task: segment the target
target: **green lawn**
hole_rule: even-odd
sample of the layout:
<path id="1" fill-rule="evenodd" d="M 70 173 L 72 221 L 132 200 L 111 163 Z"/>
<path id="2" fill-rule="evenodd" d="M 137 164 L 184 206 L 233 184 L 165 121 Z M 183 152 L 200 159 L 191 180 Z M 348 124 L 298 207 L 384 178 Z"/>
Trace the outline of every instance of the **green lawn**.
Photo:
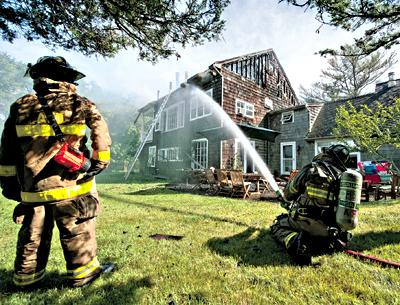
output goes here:
<path id="1" fill-rule="evenodd" d="M 98 255 L 101 261 L 114 261 L 118 268 L 116 272 L 102 277 L 91 285 L 80 289 L 65 288 L 62 276 L 65 266 L 56 229 L 53 239 L 52 249 L 43 288 L 29 292 L 16 292 L 12 285 L 12 273 L 16 239 L 19 227 L 13 223 L 11 217 L 14 204 L 4 199 L 0 199 L 0 304 L 90 304 L 94 305 L 139 304 L 348 304 L 400 304 L 400 271 L 361 261 L 343 253 L 313 258 L 314 266 L 302 268 L 292 265 L 290 259 L 280 247 L 276 245 L 269 234 L 269 227 L 275 216 L 283 212 L 276 202 L 254 201 L 178 193 L 164 189 L 159 183 L 118 183 L 117 177 L 103 177 L 98 184 L 103 210 L 97 221 Z M 366 253 L 395 261 L 400 261 L 400 201 L 382 201 L 362 205 L 360 212 L 360 225 L 355 231 L 354 246 Z M 159 233 L 184 236 L 181 240 L 154 240 L 148 236 Z"/>

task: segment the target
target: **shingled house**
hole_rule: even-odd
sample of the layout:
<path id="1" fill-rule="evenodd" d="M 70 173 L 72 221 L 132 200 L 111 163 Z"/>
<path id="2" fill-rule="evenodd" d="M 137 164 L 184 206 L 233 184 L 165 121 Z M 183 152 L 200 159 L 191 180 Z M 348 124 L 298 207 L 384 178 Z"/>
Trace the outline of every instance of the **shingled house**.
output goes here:
<path id="1" fill-rule="evenodd" d="M 337 108 L 350 102 L 358 109 L 365 105 L 373 108 L 377 101 L 385 105 L 392 105 L 395 99 L 400 97 L 400 79 L 395 80 L 394 75 L 390 72 L 388 81 L 377 84 L 375 92 L 354 98 L 325 103 L 320 103 L 300 105 L 285 109 L 269 112 L 267 116 L 267 127 L 280 132 L 275 141 L 275 145 L 269 145 L 269 165 L 271 170 L 276 171 L 283 175 L 287 175 L 293 168 L 301 168 L 306 164 L 310 162 L 313 157 L 320 152 L 323 147 L 327 147 L 338 142 L 333 133 L 336 124 L 335 119 Z M 382 154 L 389 157 L 400 166 L 400 151 L 392 146 L 387 145 L 381 148 Z M 360 152 L 353 152 L 351 155 L 353 167 L 360 161 L 379 159 L 377 156 L 373 156 Z M 353 141 L 348 137 L 348 143 Z"/>
<path id="2" fill-rule="evenodd" d="M 214 100 L 246 134 L 255 148 L 266 163 L 270 163 L 268 152 L 278 132 L 267 127 L 266 114 L 272 111 L 278 111 L 299 105 L 296 95 L 273 49 L 262 51 L 212 63 L 208 69 L 189 78 L 187 82 L 200 88 Z M 198 99 L 181 96 L 181 90 L 176 90 L 171 95 L 152 134 L 142 152 L 139 159 L 141 171 L 166 176 L 183 169 L 201 169 L 210 167 L 231 169 L 240 168 L 247 172 L 251 172 L 255 170 L 251 160 L 246 155 L 238 139 L 230 137 L 222 131 L 223 123 L 216 118 L 211 108 L 199 103 Z M 144 130 L 154 117 L 166 96 L 148 104 L 139 110 L 139 115 L 136 121 L 143 121 Z"/>

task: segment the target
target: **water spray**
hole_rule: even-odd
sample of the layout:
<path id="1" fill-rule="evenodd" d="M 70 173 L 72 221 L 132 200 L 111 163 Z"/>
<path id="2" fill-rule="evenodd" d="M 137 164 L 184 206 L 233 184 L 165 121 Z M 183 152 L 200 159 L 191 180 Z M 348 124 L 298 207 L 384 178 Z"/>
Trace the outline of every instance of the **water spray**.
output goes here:
<path id="1" fill-rule="evenodd" d="M 262 176 L 264 176 L 279 199 L 283 201 L 284 197 L 283 193 L 279 187 L 273 176 L 268 168 L 257 152 L 252 146 L 249 140 L 242 131 L 223 109 L 210 97 L 204 92 L 200 89 L 192 85 L 186 84 L 180 86 L 190 91 L 188 92 L 201 98 L 201 101 L 207 104 L 212 109 L 216 111 L 216 115 L 222 122 L 224 127 L 231 131 L 240 141 L 243 145 L 243 147 L 247 154 L 249 154 Z"/>

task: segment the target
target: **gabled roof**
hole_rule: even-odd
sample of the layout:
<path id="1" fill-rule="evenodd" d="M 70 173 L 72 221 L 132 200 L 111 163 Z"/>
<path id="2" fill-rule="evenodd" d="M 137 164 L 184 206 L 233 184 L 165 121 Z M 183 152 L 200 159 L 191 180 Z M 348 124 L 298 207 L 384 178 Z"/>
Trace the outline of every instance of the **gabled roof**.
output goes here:
<path id="1" fill-rule="evenodd" d="M 400 86 L 395 86 L 393 87 L 384 89 L 378 92 L 372 93 L 357 97 L 330 102 L 324 103 L 322 108 L 319 113 L 318 117 L 317 117 L 310 133 L 308 134 L 307 139 L 329 138 L 333 136 L 333 130 L 336 126 L 336 116 L 337 108 L 347 104 L 347 102 L 351 102 L 356 109 L 361 109 L 362 105 L 367 105 L 369 108 L 374 107 L 375 102 L 379 102 L 384 105 L 388 106 L 393 104 L 395 99 L 400 97 Z"/>

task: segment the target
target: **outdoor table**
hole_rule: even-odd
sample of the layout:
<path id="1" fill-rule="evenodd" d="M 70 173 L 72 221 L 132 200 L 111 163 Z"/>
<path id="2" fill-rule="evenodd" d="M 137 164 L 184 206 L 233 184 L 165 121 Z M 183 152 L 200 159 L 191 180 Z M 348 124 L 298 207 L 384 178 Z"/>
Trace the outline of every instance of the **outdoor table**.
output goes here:
<path id="1" fill-rule="evenodd" d="M 264 183 L 265 189 L 264 188 L 263 193 L 267 187 L 264 176 L 260 174 L 254 173 L 243 173 L 243 175 L 244 181 L 254 183 L 256 186 L 256 192 L 259 193 L 260 193 L 260 182 L 263 183 Z"/>

